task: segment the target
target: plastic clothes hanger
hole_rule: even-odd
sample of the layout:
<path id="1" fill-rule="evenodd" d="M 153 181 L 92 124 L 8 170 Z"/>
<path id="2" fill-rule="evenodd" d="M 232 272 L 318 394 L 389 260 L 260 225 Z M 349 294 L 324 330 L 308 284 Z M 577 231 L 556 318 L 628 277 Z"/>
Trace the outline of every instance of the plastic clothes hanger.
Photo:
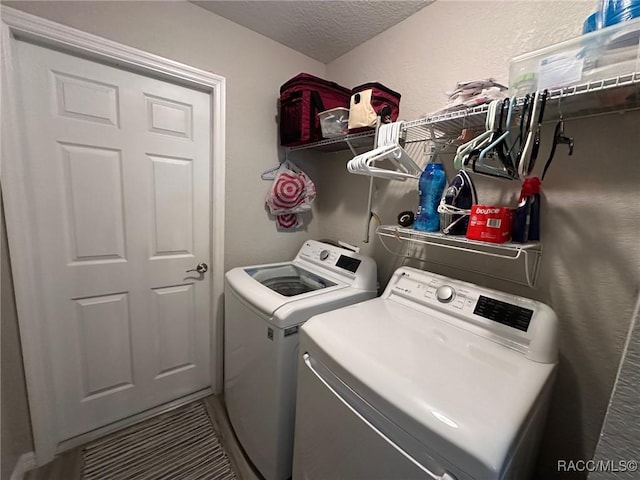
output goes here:
<path id="1" fill-rule="evenodd" d="M 527 93 L 523 99 L 522 105 L 520 108 L 520 115 L 518 123 L 518 135 L 514 141 L 513 144 L 508 152 L 514 172 L 517 174 L 517 167 L 520 155 L 522 151 L 524 142 L 523 138 L 528 129 L 525 118 L 526 118 L 529 111 L 531 96 Z M 514 158 L 514 151 L 516 152 Z"/>
<path id="2" fill-rule="evenodd" d="M 556 125 L 554 132 L 552 147 L 548 158 L 543 169 L 541 180 L 543 180 L 550 165 L 555 155 L 556 149 L 558 144 L 567 144 L 569 148 L 568 154 L 570 157 L 573 153 L 574 145 L 574 139 L 564 135 L 564 122 L 560 102 L 561 104 L 561 94 L 558 100 L 559 120 Z"/>
<path id="3" fill-rule="evenodd" d="M 499 159 L 505 170 L 509 172 L 512 175 L 517 175 L 513 166 L 513 160 L 511 156 L 515 140 L 511 141 L 511 115 L 509 116 L 508 120 L 503 124 L 502 120 L 505 107 L 505 103 L 510 110 L 511 108 L 511 114 L 516 110 L 517 100 L 515 96 L 510 99 L 506 98 L 503 103 L 498 130 L 500 132 L 508 133 L 506 137 L 503 141 L 499 142 L 495 149 Z"/>
<path id="4" fill-rule="evenodd" d="M 506 167 L 502 169 L 494 167 L 483 162 L 478 162 L 479 157 L 482 152 L 491 141 L 491 137 L 485 137 L 485 140 L 478 145 L 476 149 L 469 152 L 463 160 L 463 169 L 472 171 L 476 173 L 499 178 L 514 179 L 514 173 L 510 173 Z M 496 105 L 496 109 L 489 112 L 487 119 L 487 128 L 493 132 L 497 129 L 496 125 L 497 109 L 497 103 Z M 493 117 L 489 116 L 493 113 Z M 496 101 L 501 103 L 501 100 Z"/>
<path id="5" fill-rule="evenodd" d="M 454 157 L 454 167 L 459 170 L 465 167 L 468 163 L 469 156 L 471 153 L 487 144 L 490 140 L 495 131 L 496 115 L 498 104 L 502 101 L 498 100 L 494 100 L 489 105 L 485 121 L 485 132 L 477 136 L 468 142 L 459 146 Z"/>
<path id="6" fill-rule="evenodd" d="M 518 172 L 518 176 L 520 177 L 520 166 L 527 140 L 530 128 L 535 99 L 537 92 L 531 95 L 527 94 L 525 100 L 520 119 L 519 132 L 519 145 L 514 164 L 515 167 Z"/>
<path id="7" fill-rule="evenodd" d="M 507 159 L 506 155 L 509 155 L 510 150 L 506 144 L 506 141 L 510 134 L 509 129 L 511 122 L 512 116 L 516 102 L 516 96 L 505 100 L 502 105 L 502 109 L 496 133 L 500 133 L 498 137 L 481 151 L 477 159 L 473 164 L 474 171 L 478 173 L 487 173 L 475 169 L 478 167 L 485 169 L 489 172 L 494 173 L 496 176 L 513 179 L 516 173 L 513 167 L 511 159 Z M 500 169 L 486 164 L 484 161 L 486 155 L 494 149 L 496 150 L 504 168 Z M 508 107 L 504 132 L 502 132 L 502 121 L 504 106 L 508 101 Z M 503 150 L 503 143 L 507 148 Z"/>
<path id="8" fill-rule="evenodd" d="M 545 89 L 542 95 L 541 94 L 540 104 L 537 121 L 535 128 L 535 133 L 532 150 L 531 157 L 528 163 L 528 170 L 527 175 L 531 174 L 535 164 L 538 155 L 540 144 L 540 134 L 542 126 L 543 117 L 548 95 L 548 90 Z"/>
<path id="9" fill-rule="evenodd" d="M 420 178 L 421 170 L 408 153 L 399 145 L 386 145 L 365 153 L 358 155 L 348 162 L 347 168 L 350 173 L 366 175 L 403 181 L 409 178 Z M 386 169 L 388 168 L 375 167 L 375 163 L 383 160 L 389 160 L 397 170 Z"/>
<path id="10" fill-rule="evenodd" d="M 399 143 L 399 139 L 403 128 L 403 122 L 397 122 L 382 126 L 379 132 L 378 147 L 368 152 L 356 156 L 348 162 L 347 167 L 348 171 L 352 173 L 404 181 L 408 178 L 419 178 L 421 170 L 408 153 Z M 392 164 L 395 170 L 375 166 L 375 163 L 383 160 L 389 160 Z"/>
<path id="11" fill-rule="evenodd" d="M 289 149 L 285 148 L 284 153 L 285 159 L 277 165 L 269 168 L 261 172 L 260 178 L 263 180 L 274 180 L 277 174 L 280 169 L 289 165 L 288 156 L 288 150 Z"/>
<path id="12" fill-rule="evenodd" d="M 566 144 L 569 146 L 569 150 L 568 155 L 571 156 L 573 152 L 574 144 L 574 139 L 570 137 L 564 136 L 564 122 L 561 118 L 556 125 L 554 133 L 553 142 L 550 154 L 545 164 L 541 178 L 541 180 L 544 180 L 545 175 L 554 157 L 556 150 L 558 144 Z"/>
<path id="13" fill-rule="evenodd" d="M 520 116 L 518 141 L 521 147 L 523 140 L 523 136 L 525 132 L 523 131 L 523 127 L 528 131 L 528 126 L 525 127 L 525 119 L 530 105 L 531 97 L 529 94 L 526 94 L 524 98 Z"/>
<path id="14" fill-rule="evenodd" d="M 274 180 L 278 172 L 282 169 L 288 169 L 293 171 L 297 173 L 302 173 L 301 169 L 297 167 L 294 163 L 287 159 L 285 153 L 285 160 L 279 164 L 275 166 L 269 168 L 263 171 L 260 176 L 262 180 Z"/>
<path id="15" fill-rule="evenodd" d="M 534 125 L 534 119 L 537 118 L 540 106 L 540 92 L 536 91 L 529 113 L 529 119 L 527 122 L 527 133 L 526 140 L 518 156 L 517 163 L 518 176 L 523 179 L 528 175 L 529 169 L 529 162 L 535 141 L 536 131 L 536 125 Z"/>
<path id="16" fill-rule="evenodd" d="M 262 180 L 274 180 L 278 171 L 279 171 L 283 164 L 279 164 L 277 165 L 269 168 L 263 171 L 260 176 Z"/>
<path id="17" fill-rule="evenodd" d="M 459 146 L 454 157 L 454 167 L 458 170 L 462 169 L 470 153 L 489 139 L 493 133 L 493 126 L 495 119 L 495 110 L 498 103 L 494 101 L 490 103 L 485 120 L 485 132 L 475 137 L 468 142 Z"/>
<path id="18" fill-rule="evenodd" d="M 514 176 L 505 169 L 496 168 L 486 164 L 478 164 L 478 156 L 472 156 L 470 163 L 471 163 L 471 170 L 476 173 L 497 178 L 514 179 Z"/>

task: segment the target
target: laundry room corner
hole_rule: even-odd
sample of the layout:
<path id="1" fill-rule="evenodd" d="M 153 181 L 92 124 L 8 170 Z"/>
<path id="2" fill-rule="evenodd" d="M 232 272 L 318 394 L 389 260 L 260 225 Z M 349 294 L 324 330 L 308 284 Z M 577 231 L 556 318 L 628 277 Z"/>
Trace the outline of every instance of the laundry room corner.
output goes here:
<path id="1" fill-rule="evenodd" d="M 537 469 L 537 478 L 558 478 L 557 459 L 591 458 L 597 444 L 627 334 L 640 279 L 640 249 L 636 240 L 640 232 L 640 200 L 637 186 L 640 182 L 640 166 L 637 161 L 640 138 L 640 112 L 634 111 L 623 114 L 573 120 L 564 124 L 577 143 L 573 156 L 558 156 L 544 183 L 542 223 L 543 255 L 536 289 L 472 273 L 467 269 L 499 274 L 499 262 L 481 257 L 440 250 L 418 262 L 392 256 L 375 236 L 376 222 L 370 221 L 370 242 L 364 243 L 367 220 L 368 178 L 349 174 L 343 166 L 352 157 L 338 154 L 326 155 L 328 168 L 322 171 L 318 187 L 329 183 L 341 186 L 346 194 L 338 198 L 320 198 L 319 207 L 323 232 L 341 236 L 377 259 L 382 286 L 397 267 L 407 262 L 432 271 L 543 301 L 554 307 L 560 319 L 560 368 Z M 583 20 L 598 6 L 598 2 L 442 2 L 437 2 L 327 65 L 329 78 L 343 84 L 357 85 L 373 78 L 403 94 L 399 119 L 415 119 L 442 108 L 457 82 L 489 78 L 508 83 L 508 61 L 515 56 L 579 35 Z M 399 211 L 415 210 L 418 200 L 416 181 L 397 182 L 376 178 L 373 182 L 373 210 L 384 224 L 396 224 Z M 474 176 L 480 202 L 485 205 L 506 204 L 516 200 L 520 186 L 482 176 Z M 541 157 L 547 159 L 553 134 L 553 124 L 543 125 Z M 455 149 L 448 149 L 440 157 L 451 180 L 454 172 L 450 168 Z M 406 253 L 401 242 L 384 238 L 391 250 Z M 419 161 L 422 167 L 428 160 L 424 152 Z M 461 268 L 441 266 L 441 261 Z"/>
<path id="2" fill-rule="evenodd" d="M 192 480 L 195 470 L 225 468 L 212 480 L 303 480 L 418 478 L 467 479 L 555 480 L 605 478 L 604 473 L 566 467 L 591 460 L 640 462 L 637 419 L 640 343 L 640 0 L 440 0 L 297 2 L 2 0 L 3 56 L 3 138 L 1 221 L 2 478 L 25 480 L 80 480 L 49 475 L 63 455 L 84 478 L 85 453 L 94 451 L 96 479 L 117 464 L 135 470 L 140 463 L 172 480 Z M 402 16 L 330 58 L 304 50 L 303 42 L 328 47 L 337 10 L 358 16 L 358 7 L 367 11 L 349 26 L 361 27 L 382 11 Z M 612 5 L 633 16 L 606 30 L 604 11 Z M 572 82 L 544 66 L 558 52 Z M 203 435 L 170 456 L 163 453 L 197 430 Z M 147 440 L 121 443 L 131 429 Z M 130 459 L 101 453 L 102 442 Z M 472 89 L 478 96 L 461 100 Z"/>
<path id="3" fill-rule="evenodd" d="M 115 41 L 184 64 L 223 76 L 226 80 L 225 170 L 225 228 L 223 234 L 225 241 L 224 270 L 250 262 L 264 261 L 267 254 L 270 258 L 291 258 L 305 239 L 319 237 L 318 222 L 313 212 L 309 212 L 305 229 L 292 233 L 281 233 L 276 230 L 274 221 L 265 209 L 265 197 L 270 184 L 260 178 L 260 172 L 278 163 L 280 150 L 277 135 L 277 100 L 274 94 L 286 79 L 301 71 L 325 75 L 326 65 L 188 2 L 55 2 L 3 2 L 3 7 L 8 7 Z M 27 440 L 16 444 L 15 455 L 3 455 L 3 471 L 12 471 L 19 456 L 34 449 Z M 29 430 L 28 418 L 16 417 L 10 433 L 18 435 Z M 16 335 L 3 335 L 3 340 L 13 344 L 3 346 L 3 355 L 16 351 L 19 340 Z M 6 390 L 12 377 L 3 375 L 3 395 L 11 392 L 22 405 L 26 400 L 20 396 L 20 389 Z M 299 165 L 314 179 L 315 164 L 302 160 Z M 10 329 L 17 330 L 17 319 L 3 315 L 3 331 L 5 322 L 11 322 Z M 212 324 L 221 327 L 222 311 L 214 313 L 220 318 Z M 23 381 L 19 370 L 15 369 L 16 382 Z M 9 271 L 3 257 L 3 275 Z M 221 345 L 211 353 L 222 355 Z M 210 198 L 212 206 L 221 198 Z M 220 359 L 213 368 L 222 368 Z M 3 308 L 11 303 L 3 298 Z M 6 284 L 3 280 L 3 297 Z"/>

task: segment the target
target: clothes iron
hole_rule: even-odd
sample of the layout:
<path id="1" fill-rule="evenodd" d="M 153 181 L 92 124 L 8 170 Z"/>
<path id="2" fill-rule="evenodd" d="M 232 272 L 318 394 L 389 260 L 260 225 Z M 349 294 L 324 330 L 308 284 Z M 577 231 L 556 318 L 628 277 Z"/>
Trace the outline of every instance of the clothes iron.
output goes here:
<path id="1" fill-rule="evenodd" d="M 471 207 L 478 202 L 476 189 L 468 173 L 464 170 L 460 170 L 445 190 L 438 207 L 438 211 L 441 215 L 442 232 L 445 234 L 456 235 L 464 235 L 466 234 Z"/>

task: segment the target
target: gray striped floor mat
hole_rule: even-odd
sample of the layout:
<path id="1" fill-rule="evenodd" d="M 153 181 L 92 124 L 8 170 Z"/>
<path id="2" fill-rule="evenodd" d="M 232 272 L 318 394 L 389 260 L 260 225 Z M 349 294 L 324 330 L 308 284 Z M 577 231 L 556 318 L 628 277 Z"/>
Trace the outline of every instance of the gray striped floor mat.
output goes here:
<path id="1" fill-rule="evenodd" d="M 238 478 L 233 471 L 227 455 L 224 451 L 204 406 L 201 402 L 196 402 L 129 428 L 103 439 L 91 443 L 81 450 L 84 462 L 83 480 L 232 480 Z"/>

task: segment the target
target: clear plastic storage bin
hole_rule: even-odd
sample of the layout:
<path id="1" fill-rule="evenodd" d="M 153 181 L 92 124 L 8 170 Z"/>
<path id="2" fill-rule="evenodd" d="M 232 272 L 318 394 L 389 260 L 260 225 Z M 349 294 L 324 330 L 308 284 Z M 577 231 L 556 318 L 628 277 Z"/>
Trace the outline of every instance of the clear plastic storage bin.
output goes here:
<path id="1" fill-rule="evenodd" d="M 323 138 L 331 138 L 347 134 L 348 132 L 349 108 L 338 107 L 324 111 L 318 114 L 320 121 Z"/>
<path id="2" fill-rule="evenodd" d="M 640 71 L 640 18 L 594 31 L 573 39 L 513 58 L 509 63 L 509 94 L 519 96 L 539 90 L 555 89 L 614 78 Z"/>

